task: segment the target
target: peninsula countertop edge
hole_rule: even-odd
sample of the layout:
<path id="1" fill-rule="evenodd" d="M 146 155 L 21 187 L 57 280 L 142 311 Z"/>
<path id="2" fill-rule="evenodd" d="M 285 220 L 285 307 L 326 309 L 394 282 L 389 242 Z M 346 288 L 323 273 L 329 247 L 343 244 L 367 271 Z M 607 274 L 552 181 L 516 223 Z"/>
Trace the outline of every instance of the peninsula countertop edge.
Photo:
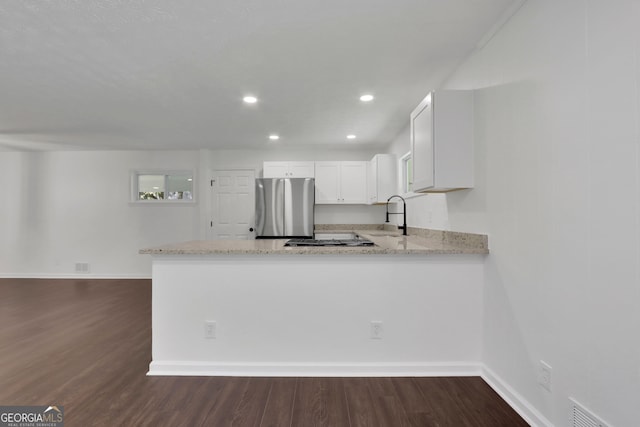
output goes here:
<path id="1" fill-rule="evenodd" d="M 333 247 L 285 247 L 284 245 L 288 239 L 226 240 L 195 240 L 141 249 L 139 254 L 160 255 L 278 255 L 365 255 L 410 254 L 424 255 L 437 254 L 474 254 L 483 255 L 489 253 L 488 236 L 481 234 L 408 227 L 408 236 L 403 236 L 401 232 L 388 226 L 362 225 L 316 225 L 315 234 L 329 233 L 353 232 L 365 239 L 371 240 L 376 246 L 356 247 L 337 246 Z"/>

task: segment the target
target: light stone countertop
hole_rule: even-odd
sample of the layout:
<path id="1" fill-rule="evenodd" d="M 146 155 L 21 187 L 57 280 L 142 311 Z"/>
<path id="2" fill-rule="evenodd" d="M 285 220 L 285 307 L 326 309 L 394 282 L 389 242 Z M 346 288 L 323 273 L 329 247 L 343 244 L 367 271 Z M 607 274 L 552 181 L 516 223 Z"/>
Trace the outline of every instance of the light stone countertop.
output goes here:
<path id="1" fill-rule="evenodd" d="M 362 247 L 283 247 L 287 239 L 224 240 L 191 241 L 142 249 L 139 254 L 162 255 L 202 255 L 225 254 L 294 254 L 298 255 L 391 254 L 489 254 L 487 235 L 425 229 L 409 228 L 407 237 L 387 226 L 365 225 L 317 225 L 315 234 L 328 233 L 343 233 L 354 232 L 361 237 L 372 241 L 376 246 Z"/>

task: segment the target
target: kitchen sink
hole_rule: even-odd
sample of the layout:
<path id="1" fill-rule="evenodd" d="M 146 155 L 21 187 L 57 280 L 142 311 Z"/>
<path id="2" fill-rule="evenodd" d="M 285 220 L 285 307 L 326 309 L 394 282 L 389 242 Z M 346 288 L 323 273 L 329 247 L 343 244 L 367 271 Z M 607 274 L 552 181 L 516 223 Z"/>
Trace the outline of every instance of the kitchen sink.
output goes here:
<path id="1" fill-rule="evenodd" d="M 366 239 L 356 238 L 351 239 L 291 239 L 286 242 L 284 246 L 289 247 L 331 247 L 344 246 L 351 247 L 374 246 L 374 243 Z"/>

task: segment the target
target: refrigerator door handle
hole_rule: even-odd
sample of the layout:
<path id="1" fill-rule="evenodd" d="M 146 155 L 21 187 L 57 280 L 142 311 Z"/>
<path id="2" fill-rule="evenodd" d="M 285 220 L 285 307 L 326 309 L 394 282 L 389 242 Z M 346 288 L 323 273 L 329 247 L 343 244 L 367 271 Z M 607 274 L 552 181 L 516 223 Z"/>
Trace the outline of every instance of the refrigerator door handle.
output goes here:
<path id="1" fill-rule="evenodd" d="M 276 232 L 276 236 L 284 236 L 284 217 L 285 213 L 284 211 L 285 189 L 284 183 L 285 179 L 278 179 L 275 184 L 274 189 L 275 192 L 274 197 L 275 202 L 274 207 L 275 215 L 273 215 L 274 225 L 273 223 L 273 228 Z"/>
<path id="2" fill-rule="evenodd" d="M 263 182 L 259 180 L 256 180 L 256 225 L 257 235 L 261 235 L 264 233 L 265 221 L 265 211 L 266 207 L 265 202 L 265 190 Z"/>
<path id="3" fill-rule="evenodd" d="M 311 212 L 311 215 L 305 215 L 303 221 L 303 226 L 306 235 L 313 236 L 314 234 L 314 219 L 315 191 L 315 179 L 306 179 L 304 182 L 303 204 L 304 208 L 307 212 Z"/>
<path id="4" fill-rule="evenodd" d="M 294 235 L 294 217 L 293 198 L 293 194 L 292 183 L 290 179 L 284 179 L 284 205 L 284 235 L 289 236 Z"/>

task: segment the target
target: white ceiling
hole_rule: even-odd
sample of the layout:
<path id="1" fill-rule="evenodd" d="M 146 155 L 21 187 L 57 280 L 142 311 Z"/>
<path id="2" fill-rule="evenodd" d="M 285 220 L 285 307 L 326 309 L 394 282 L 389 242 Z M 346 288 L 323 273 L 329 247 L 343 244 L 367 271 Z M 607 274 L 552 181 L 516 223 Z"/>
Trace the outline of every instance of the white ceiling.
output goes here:
<path id="1" fill-rule="evenodd" d="M 430 89 L 436 89 L 517 0 L 78 0 L 3 0 L 0 4 L 0 149 L 169 149 L 285 147 L 371 147 L 388 144 L 408 124 L 408 114 Z M 260 102 L 250 107 L 241 101 L 245 93 L 257 96 Z M 375 94 L 374 102 L 365 105 L 357 99 L 364 93 Z M 282 138 L 275 143 L 268 140 L 269 133 L 278 133 Z M 352 142 L 345 139 L 348 132 L 358 135 Z"/>

